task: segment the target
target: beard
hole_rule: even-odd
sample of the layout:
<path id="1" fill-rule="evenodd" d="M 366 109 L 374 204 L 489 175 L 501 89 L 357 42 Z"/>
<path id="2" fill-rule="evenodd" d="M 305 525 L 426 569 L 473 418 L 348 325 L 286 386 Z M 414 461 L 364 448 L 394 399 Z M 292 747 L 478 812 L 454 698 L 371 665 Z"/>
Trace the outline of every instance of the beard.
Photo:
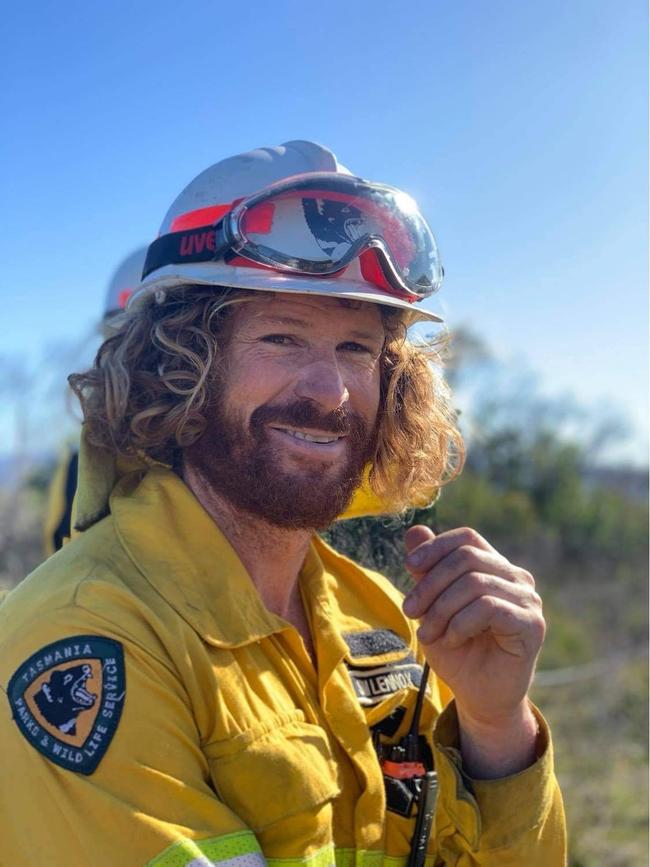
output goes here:
<path id="1" fill-rule="evenodd" d="M 348 506 L 362 478 L 364 468 L 374 454 L 377 438 L 377 424 L 371 429 L 361 416 L 342 408 L 323 415 L 312 401 L 304 399 L 285 406 L 262 405 L 253 412 L 247 426 L 243 420 L 228 414 L 221 401 L 208 420 L 206 429 L 198 441 L 183 451 L 183 460 L 192 465 L 215 492 L 227 500 L 231 506 L 280 528 L 322 530 L 329 526 Z M 282 466 L 283 447 L 271 441 L 268 431 L 270 424 L 298 429 L 308 428 L 335 435 L 345 435 L 347 454 L 337 465 L 328 460 L 308 459 L 303 465 L 287 471 Z"/>

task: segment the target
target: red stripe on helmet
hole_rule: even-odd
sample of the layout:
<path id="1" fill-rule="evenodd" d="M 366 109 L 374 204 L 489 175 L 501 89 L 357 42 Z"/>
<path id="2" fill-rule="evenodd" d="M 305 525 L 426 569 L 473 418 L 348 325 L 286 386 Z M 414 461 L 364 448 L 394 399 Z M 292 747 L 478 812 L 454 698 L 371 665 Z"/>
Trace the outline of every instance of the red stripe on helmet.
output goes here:
<path id="1" fill-rule="evenodd" d="M 118 295 L 118 309 L 125 309 L 128 301 L 133 292 L 133 288 L 128 288 L 120 291 Z"/>
<path id="2" fill-rule="evenodd" d="M 225 205 L 216 205 L 202 208 L 187 212 L 178 216 L 173 220 L 170 228 L 170 232 L 181 231 L 211 225 L 215 223 L 225 214 L 231 210 L 232 204 Z"/>

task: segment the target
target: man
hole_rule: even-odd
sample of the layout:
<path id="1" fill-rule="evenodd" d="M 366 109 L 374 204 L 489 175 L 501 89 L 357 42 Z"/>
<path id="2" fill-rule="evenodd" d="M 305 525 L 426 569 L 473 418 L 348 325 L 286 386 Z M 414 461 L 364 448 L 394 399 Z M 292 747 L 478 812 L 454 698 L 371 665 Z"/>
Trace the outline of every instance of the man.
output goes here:
<path id="1" fill-rule="evenodd" d="M 85 416 L 76 524 L 82 535 L 43 565 L 1 607 L 0 683 L 7 694 L 0 721 L 6 752 L 2 779 L 3 853 L 12 863 L 73 865 L 420 864 L 562 864 L 565 832 L 546 725 L 526 697 L 545 627 L 532 579 L 467 527 L 435 536 L 425 527 L 412 527 L 406 535 L 407 565 L 418 583 L 404 601 L 387 581 L 337 554 L 315 536 L 361 495 L 378 510 L 402 511 L 456 472 L 462 448 L 444 386 L 433 378 L 427 354 L 407 341 L 404 328 L 417 318 L 438 318 L 415 305 L 438 287 L 442 275 L 434 239 L 412 200 L 398 191 L 351 177 L 325 148 L 301 140 L 223 160 L 197 177 L 171 206 L 119 331 L 101 347 L 93 370 L 70 378 Z"/>
<path id="2" fill-rule="evenodd" d="M 49 487 L 47 507 L 43 533 L 45 557 L 48 557 L 63 546 L 68 540 L 71 534 L 71 520 L 73 501 L 77 485 L 78 467 L 78 445 L 67 443 L 63 449 Z M 107 289 L 101 325 L 101 333 L 105 339 L 111 335 L 111 324 L 124 308 L 134 288 L 140 281 L 147 249 L 145 246 L 134 251 L 121 261 L 110 280 Z"/>

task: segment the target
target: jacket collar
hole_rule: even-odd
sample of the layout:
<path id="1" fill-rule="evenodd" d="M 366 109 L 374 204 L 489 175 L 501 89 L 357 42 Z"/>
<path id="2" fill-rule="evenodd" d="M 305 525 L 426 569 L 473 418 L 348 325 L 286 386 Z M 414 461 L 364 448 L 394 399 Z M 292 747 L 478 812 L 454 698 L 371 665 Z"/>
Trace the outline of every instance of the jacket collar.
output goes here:
<path id="1" fill-rule="evenodd" d="M 222 532 L 181 479 L 167 467 L 155 466 L 144 471 L 141 467 L 122 477 L 110 496 L 109 506 L 118 536 L 130 558 L 151 585 L 206 642 L 218 647 L 234 647 L 246 645 L 287 628 L 287 622 L 267 609 L 240 559 Z M 410 628 L 401 610 L 400 594 L 382 576 L 375 576 L 335 551 L 315 535 L 299 578 L 306 604 L 310 609 L 317 632 L 337 633 L 337 656 L 352 656 L 349 636 L 375 628 L 392 631 L 400 641 L 372 654 L 373 663 L 401 656 L 411 641 Z"/>
<path id="2" fill-rule="evenodd" d="M 223 534 L 180 478 L 167 468 L 154 467 L 143 475 L 134 472 L 120 480 L 110 498 L 110 508 L 118 536 L 131 559 L 150 584 L 208 643 L 221 647 L 234 647 L 250 643 L 287 627 L 286 622 L 266 609 L 244 566 Z"/>

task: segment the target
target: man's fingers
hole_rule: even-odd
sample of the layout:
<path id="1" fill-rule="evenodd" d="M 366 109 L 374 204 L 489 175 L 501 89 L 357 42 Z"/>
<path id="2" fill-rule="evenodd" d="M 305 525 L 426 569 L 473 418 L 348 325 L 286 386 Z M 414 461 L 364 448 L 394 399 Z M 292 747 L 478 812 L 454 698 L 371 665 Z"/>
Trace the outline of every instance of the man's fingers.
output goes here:
<path id="1" fill-rule="evenodd" d="M 422 526 L 411 527 L 407 534 L 404 541 L 410 545 L 407 549 L 406 566 L 416 579 L 424 573 L 433 568 L 441 559 L 460 546 L 469 546 L 497 553 L 493 547 L 479 534 L 471 528 L 460 528 L 444 532 L 436 536 L 427 528 Z M 427 531 L 428 536 L 422 531 Z M 412 541 L 418 543 L 413 545 Z"/>
<path id="2" fill-rule="evenodd" d="M 430 542 L 435 539 L 435 535 L 430 528 L 424 525 L 414 525 L 407 530 L 404 539 L 405 550 L 408 555 L 423 543 Z"/>
<path id="3" fill-rule="evenodd" d="M 425 574 L 420 576 L 418 582 L 405 598 L 403 610 L 410 617 L 421 617 L 448 587 L 467 573 L 481 573 L 493 575 L 515 582 L 519 570 L 492 549 L 488 550 L 476 548 L 469 545 L 461 545 L 450 552 Z"/>
<path id="4" fill-rule="evenodd" d="M 525 584 L 516 583 L 495 575 L 478 572 L 471 572 L 463 575 L 439 595 L 435 603 L 425 612 L 418 630 L 418 638 L 424 644 L 432 643 L 442 637 L 455 616 L 481 597 L 490 596 L 508 601 L 522 608 L 535 609 L 541 613 L 542 604 L 539 596 L 532 588 Z"/>
<path id="5" fill-rule="evenodd" d="M 538 613 L 519 606 L 507 600 L 490 596 L 483 596 L 464 608 L 451 619 L 441 641 L 448 649 L 456 649 L 471 639 L 488 632 L 504 651 L 518 657 L 525 657 L 537 652 L 543 640 L 545 628 L 543 619 Z"/>

